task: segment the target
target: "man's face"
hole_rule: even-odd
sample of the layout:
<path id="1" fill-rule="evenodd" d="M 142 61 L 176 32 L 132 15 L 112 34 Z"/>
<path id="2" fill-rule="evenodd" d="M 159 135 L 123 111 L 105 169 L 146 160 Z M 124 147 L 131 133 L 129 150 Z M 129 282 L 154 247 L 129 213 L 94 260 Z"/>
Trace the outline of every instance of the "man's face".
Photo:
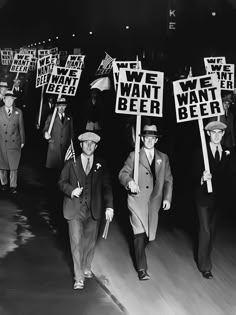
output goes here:
<path id="1" fill-rule="evenodd" d="M 220 129 L 215 129 L 211 131 L 208 131 L 208 135 L 210 136 L 210 142 L 211 142 L 216 145 L 220 144 L 223 136 L 224 135 L 224 131 Z"/>
<path id="2" fill-rule="evenodd" d="M 97 147 L 97 145 L 94 141 L 86 140 L 88 141 L 84 141 L 80 143 L 80 145 L 84 154 L 88 156 L 94 155 L 93 154 Z"/>
<path id="3" fill-rule="evenodd" d="M 60 113 L 64 113 L 65 111 L 66 105 L 59 105 L 58 108 L 58 112 Z"/>
<path id="4" fill-rule="evenodd" d="M 4 96 L 8 89 L 5 87 L 0 87 L 0 94 Z"/>
<path id="5" fill-rule="evenodd" d="M 223 104 L 224 110 L 228 110 L 230 106 L 230 102 L 228 101 L 223 101 Z"/>
<path id="6" fill-rule="evenodd" d="M 6 97 L 5 97 L 4 101 L 6 106 L 9 107 L 11 107 L 12 106 L 14 102 L 14 98 L 10 97 L 12 96 L 8 96 Z"/>
<path id="7" fill-rule="evenodd" d="M 142 138 L 143 144 L 146 149 L 150 149 L 154 148 L 154 147 L 158 140 L 159 139 L 154 136 L 143 136 Z"/>

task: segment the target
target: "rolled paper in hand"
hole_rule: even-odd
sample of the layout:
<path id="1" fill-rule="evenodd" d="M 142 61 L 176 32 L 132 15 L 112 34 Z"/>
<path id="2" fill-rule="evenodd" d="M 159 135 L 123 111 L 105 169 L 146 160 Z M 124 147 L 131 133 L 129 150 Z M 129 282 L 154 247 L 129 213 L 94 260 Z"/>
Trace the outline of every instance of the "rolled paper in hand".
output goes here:
<path id="1" fill-rule="evenodd" d="M 106 220 L 106 223 L 102 237 L 102 238 L 106 239 L 107 237 L 109 227 L 110 221 L 108 220 Z"/>

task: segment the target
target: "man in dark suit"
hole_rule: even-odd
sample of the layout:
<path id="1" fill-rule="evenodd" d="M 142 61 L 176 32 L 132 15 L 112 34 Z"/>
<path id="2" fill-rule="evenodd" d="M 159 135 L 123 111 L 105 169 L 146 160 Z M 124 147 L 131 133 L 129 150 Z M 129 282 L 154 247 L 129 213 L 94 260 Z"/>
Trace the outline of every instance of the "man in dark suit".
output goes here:
<path id="1" fill-rule="evenodd" d="M 158 150 L 154 147 L 160 136 L 158 133 L 156 125 L 145 125 L 141 137 L 144 146 L 140 149 L 139 164 L 139 171 L 138 184 L 134 180 L 134 168 L 135 152 L 131 152 L 119 174 L 120 183 L 131 193 L 128 196 L 128 207 L 130 211 L 130 220 L 134 235 L 134 247 L 136 267 L 138 272 L 138 276 L 140 280 L 149 280 L 150 278 L 147 272 L 147 261 L 145 252 L 145 248 L 148 242 L 155 239 L 157 228 L 160 207 L 165 210 L 169 210 L 171 206 L 173 180 L 168 156 Z"/>
<path id="2" fill-rule="evenodd" d="M 72 117 L 68 116 L 65 111 L 66 107 L 67 107 L 67 103 L 65 98 L 61 98 L 57 100 L 56 105 L 57 111 L 50 135 L 48 131 L 52 118 L 52 114 L 49 115 L 45 123 L 43 131 L 44 133 L 44 137 L 48 142 L 48 147 L 46 165 L 47 168 L 56 170 L 61 171 L 64 165 L 64 158 L 67 150 L 73 138 L 73 126 Z"/>
<path id="3" fill-rule="evenodd" d="M 204 278 L 211 279 L 213 276 L 211 271 L 212 267 L 211 255 L 213 244 L 213 240 L 215 232 L 217 214 L 225 198 L 224 194 L 226 185 L 229 180 L 228 176 L 230 151 L 225 148 L 221 143 L 227 126 L 223 123 L 219 121 L 213 121 L 208 123 L 205 127 L 206 132 L 209 137 L 209 142 L 207 146 L 210 172 L 206 171 L 204 167 L 202 151 L 200 150 L 196 153 L 193 167 L 195 198 L 196 207 L 199 220 L 198 260 L 198 266 Z M 213 192 L 208 193 L 206 181 L 211 180 L 212 182 Z"/>
<path id="4" fill-rule="evenodd" d="M 8 170 L 10 173 L 10 189 L 11 193 L 16 194 L 17 192 L 17 173 L 21 155 L 21 151 L 24 145 L 25 141 L 25 135 L 22 111 L 18 108 L 14 106 L 14 102 L 15 98 L 12 92 L 8 91 L 4 96 L 4 100 L 5 106 L 0 108 L 0 178 L 2 186 L 2 190 L 6 190 L 8 182 Z"/>
<path id="5" fill-rule="evenodd" d="M 107 220 L 112 221 L 113 215 L 113 196 L 109 173 L 105 161 L 97 157 L 94 153 L 100 140 L 100 136 L 92 132 L 85 132 L 78 137 L 82 152 L 77 158 L 75 163 L 72 159 L 66 162 L 60 176 L 58 184 L 60 189 L 64 194 L 64 199 L 63 210 L 64 216 L 68 223 L 71 249 L 74 267 L 74 289 L 84 289 L 84 277 L 92 278 L 91 266 L 94 254 L 97 235 L 98 231 L 99 223 L 102 217 L 104 207 L 106 208 L 105 215 Z"/>

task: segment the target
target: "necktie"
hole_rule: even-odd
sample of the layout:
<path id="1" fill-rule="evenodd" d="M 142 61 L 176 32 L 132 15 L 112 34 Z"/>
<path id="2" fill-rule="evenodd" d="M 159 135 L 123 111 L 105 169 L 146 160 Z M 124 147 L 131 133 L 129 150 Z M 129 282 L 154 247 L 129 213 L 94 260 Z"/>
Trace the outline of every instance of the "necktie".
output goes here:
<path id="1" fill-rule="evenodd" d="M 216 147 L 215 156 L 215 160 L 216 164 L 218 164 L 220 160 L 220 156 L 218 148 L 218 146 Z"/>
<path id="2" fill-rule="evenodd" d="M 149 152 L 148 157 L 148 159 L 151 166 L 152 163 L 152 158 L 153 160 L 151 152 Z"/>
<path id="3" fill-rule="evenodd" d="M 85 171 L 86 175 L 88 175 L 90 171 L 90 160 L 88 157 Z"/>
<path id="4" fill-rule="evenodd" d="M 62 115 L 61 113 L 61 121 L 63 125 L 64 121 L 64 117 L 65 118 L 63 113 Z"/>
<path id="5" fill-rule="evenodd" d="M 11 111 L 12 110 L 8 109 L 8 113 L 7 113 L 10 118 L 11 115 Z"/>

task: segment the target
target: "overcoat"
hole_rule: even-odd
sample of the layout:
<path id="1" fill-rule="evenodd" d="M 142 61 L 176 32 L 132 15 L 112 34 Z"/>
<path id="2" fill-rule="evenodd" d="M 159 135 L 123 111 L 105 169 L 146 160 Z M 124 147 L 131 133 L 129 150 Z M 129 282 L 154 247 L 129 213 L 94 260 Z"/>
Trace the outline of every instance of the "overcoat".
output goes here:
<path id="1" fill-rule="evenodd" d="M 92 176 L 91 181 L 91 194 L 90 198 L 91 202 L 90 208 L 93 219 L 97 220 L 101 219 L 102 214 L 105 208 L 113 208 L 113 199 L 112 188 L 111 184 L 110 177 L 106 164 L 104 160 L 94 156 L 93 166 L 90 171 Z M 79 198 L 71 198 L 71 194 L 73 190 L 77 187 L 79 182 L 80 187 L 84 187 L 83 179 L 84 177 L 83 171 L 84 172 L 81 160 L 81 156 L 79 155 L 76 160 L 76 163 L 71 159 L 66 162 L 60 176 L 58 183 L 60 189 L 64 194 L 64 198 L 63 209 L 64 217 L 69 220 L 76 218 L 77 214 L 79 214 L 82 203 L 82 197 L 83 191 Z"/>
<path id="2" fill-rule="evenodd" d="M 23 117 L 22 111 L 18 108 L 14 106 L 12 108 L 12 113 L 9 118 L 4 105 L 0 109 L 0 169 L 7 170 L 17 170 L 18 168 L 21 155 L 21 145 L 25 143 L 25 135 Z"/>
<path id="3" fill-rule="evenodd" d="M 48 142 L 48 147 L 46 163 L 46 168 L 52 168 L 61 170 L 64 164 L 64 158 L 67 150 L 73 138 L 73 124 L 71 116 L 66 116 L 63 124 L 57 112 L 51 133 L 51 138 Z M 46 120 L 43 132 L 47 132 L 51 121 L 52 115 L 50 114 Z"/>
<path id="4" fill-rule="evenodd" d="M 134 234 L 140 233 L 135 225 L 136 217 L 141 221 L 144 229 L 150 241 L 155 239 L 158 222 L 158 216 L 163 200 L 168 200 L 171 204 L 173 184 L 173 179 L 169 162 L 169 159 L 167 155 L 155 149 L 154 159 L 155 167 L 155 182 L 153 182 L 153 177 L 149 163 L 143 147 L 140 151 L 139 162 L 139 175 L 138 184 L 141 192 L 137 195 L 133 194 L 128 194 L 128 207 L 131 213 L 131 222 Z M 133 180 L 134 174 L 134 163 L 135 153 L 131 152 L 119 174 L 120 183 L 127 188 L 128 183 Z"/>

